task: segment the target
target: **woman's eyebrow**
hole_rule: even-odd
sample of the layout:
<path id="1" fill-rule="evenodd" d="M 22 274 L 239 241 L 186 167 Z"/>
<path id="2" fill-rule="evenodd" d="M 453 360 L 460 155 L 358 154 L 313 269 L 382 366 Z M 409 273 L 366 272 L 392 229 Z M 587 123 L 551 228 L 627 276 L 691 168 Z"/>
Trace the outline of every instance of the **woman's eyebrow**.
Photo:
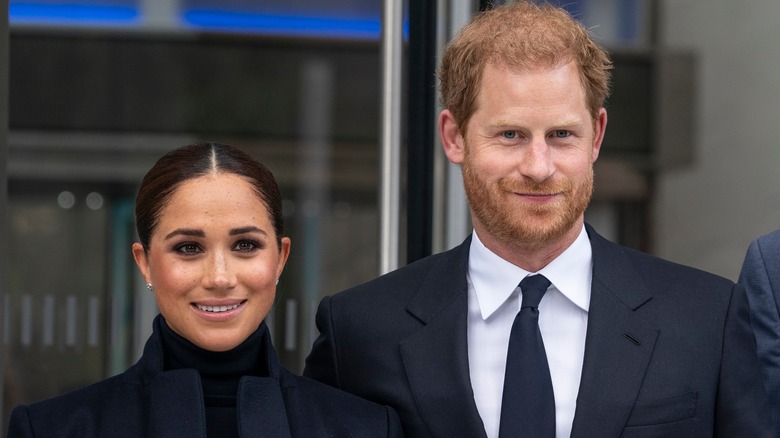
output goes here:
<path id="1" fill-rule="evenodd" d="M 164 239 L 167 240 L 178 235 L 190 236 L 195 237 L 205 237 L 205 233 L 201 230 L 195 229 L 179 228 L 181 229 L 177 229 L 166 235 Z"/>
<path id="2" fill-rule="evenodd" d="M 257 232 L 262 234 L 267 235 L 267 232 L 262 229 L 255 226 L 245 226 L 247 227 L 242 227 L 231 229 L 229 234 L 232 235 L 238 235 L 253 232 Z"/>

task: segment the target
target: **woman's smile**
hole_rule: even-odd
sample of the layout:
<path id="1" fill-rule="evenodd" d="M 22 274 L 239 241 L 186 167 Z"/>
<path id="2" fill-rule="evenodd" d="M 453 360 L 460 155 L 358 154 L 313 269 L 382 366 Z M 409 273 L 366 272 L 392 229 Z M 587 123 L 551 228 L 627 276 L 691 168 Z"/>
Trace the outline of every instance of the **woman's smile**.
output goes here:
<path id="1" fill-rule="evenodd" d="M 232 174 L 215 173 L 191 179 L 178 186 L 163 209 L 147 254 L 139 246 L 136 251 L 141 266 L 153 284 L 158 306 L 171 329 L 200 347 L 211 351 L 226 351 L 238 345 L 259 327 L 273 304 L 277 279 L 281 273 L 289 250 L 289 239 L 283 238 L 277 240 L 269 213 L 252 185 L 245 178 Z"/>

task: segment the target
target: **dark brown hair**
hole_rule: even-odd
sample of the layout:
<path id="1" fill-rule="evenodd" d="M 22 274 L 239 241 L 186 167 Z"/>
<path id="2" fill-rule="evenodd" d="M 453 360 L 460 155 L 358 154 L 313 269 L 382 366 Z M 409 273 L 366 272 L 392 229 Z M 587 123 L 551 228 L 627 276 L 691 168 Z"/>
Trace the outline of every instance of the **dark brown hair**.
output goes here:
<path id="1" fill-rule="evenodd" d="M 218 143 L 201 143 L 180 147 L 163 155 L 147 173 L 141 183 L 136 199 L 135 209 L 136 227 L 141 244 L 148 252 L 151 236 L 159 221 L 162 210 L 166 206 L 175 190 L 185 181 L 212 173 L 227 173 L 241 176 L 252 185 L 267 210 L 276 234 L 277 246 L 281 249 L 281 240 L 284 231 L 282 211 L 282 199 L 276 180 L 268 168 L 242 151 L 232 146 Z"/>
<path id="2" fill-rule="evenodd" d="M 479 13 L 445 48 L 439 74 L 442 103 L 453 115 L 461 131 L 465 136 L 466 126 L 478 104 L 478 95 L 485 66 L 490 63 L 500 66 L 527 70 L 537 67 L 559 67 L 573 60 L 577 64 L 588 109 L 595 121 L 609 93 L 610 74 L 612 63 L 607 52 L 596 44 L 582 24 L 571 17 L 565 10 L 546 3 L 539 4 L 527 1 L 519 1 Z"/>

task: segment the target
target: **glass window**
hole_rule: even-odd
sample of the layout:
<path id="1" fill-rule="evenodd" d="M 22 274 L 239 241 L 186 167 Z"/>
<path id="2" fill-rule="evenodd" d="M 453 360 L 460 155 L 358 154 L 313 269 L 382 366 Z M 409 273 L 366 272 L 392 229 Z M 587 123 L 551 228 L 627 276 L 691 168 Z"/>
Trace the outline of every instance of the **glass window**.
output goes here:
<path id="1" fill-rule="evenodd" d="M 552 0 L 551 3 L 563 8 L 589 28 L 595 37 L 604 45 L 611 48 L 644 48 L 652 44 L 652 21 L 653 5 L 651 0 Z"/>
<path id="2" fill-rule="evenodd" d="M 106 249 L 110 206 L 97 188 L 67 184 L 25 184 L 24 195 L 11 197 L 9 214 L 11 224 L 8 292 L 3 303 L 5 329 L 6 361 L 5 393 L 15 400 L 33 400 L 50 395 L 53 387 L 62 390 L 78 387 L 101 378 L 104 374 L 104 356 L 106 352 L 104 299 L 103 292 L 106 288 Z M 9 188 L 14 196 L 20 189 L 12 182 Z"/>
<path id="3" fill-rule="evenodd" d="M 83 0 L 79 1 L 59 0 L 9 0 L 9 21 L 15 25 L 26 24 L 49 25 L 74 25 L 89 26 L 93 25 L 112 26 L 122 26 L 135 25 L 140 22 L 139 0 Z"/>
<path id="4" fill-rule="evenodd" d="M 334 0 L 323 2 L 308 0 L 287 0 L 282 2 L 274 0 L 32 0 L 9 0 L 9 19 L 14 25 L 71 26 L 75 27 L 98 26 L 109 28 L 137 27 L 150 29 L 163 27 L 180 31 L 201 31 L 205 30 L 222 32 L 336 38 L 379 39 L 381 26 L 381 0 Z"/>
<path id="5" fill-rule="evenodd" d="M 276 303 L 269 317 L 279 356 L 292 370 L 300 371 L 316 333 L 313 317 L 320 298 L 374 277 L 378 271 L 379 97 L 379 17 L 382 0 L 300 1 L 19 1 L 11 0 L 8 168 L 11 266 L 4 310 L 6 361 L 5 419 L 14 405 L 54 396 L 124 370 L 138 358 L 156 312 L 153 297 L 137 273 L 129 247 L 134 240 L 133 203 L 139 180 L 161 154 L 178 146 L 199 141 L 218 141 L 239 146 L 269 166 L 283 189 L 286 229 L 293 243 L 290 261 L 279 285 Z M 133 20 L 105 20 L 111 10 L 133 11 Z M 251 29 L 219 20 L 239 14 L 252 23 Z M 323 31 L 311 35 L 307 20 L 318 20 Z M 276 23 L 263 23 L 260 17 L 277 17 Z M 277 25 L 279 32 L 259 31 Z M 161 11 L 161 16 L 149 17 L 150 11 Z"/>
<path id="6" fill-rule="evenodd" d="M 365 38 L 379 39 L 381 25 L 380 21 L 381 1 L 349 0 L 337 0 L 325 2 L 314 2 L 310 0 L 290 0 L 282 2 L 274 0 L 235 0 L 225 1 L 203 0 L 182 0 L 181 19 L 185 26 L 197 29 L 211 29 L 282 35 L 291 35 L 316 37 Z"/>

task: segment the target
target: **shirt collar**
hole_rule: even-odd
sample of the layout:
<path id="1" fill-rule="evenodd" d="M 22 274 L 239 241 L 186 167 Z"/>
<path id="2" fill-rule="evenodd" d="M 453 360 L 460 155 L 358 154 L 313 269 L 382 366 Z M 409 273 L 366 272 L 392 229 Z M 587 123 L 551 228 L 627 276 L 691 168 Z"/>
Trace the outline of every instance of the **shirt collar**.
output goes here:
<path id="1" fill-rule="evenodd" d="M 470 245 L 468 274 L 475 292 L 482 317 L 485 321 L 509 298 L 521 280 L 531 273 L 503 259 L 484 246 L 475 231 Z M 538 272 L 546 276 L 562 295 L 586 312 L 589 308 L 592 273 L 592 249 L 584 225 L 581 232 L 572 244 L 560 255 Z"/>

